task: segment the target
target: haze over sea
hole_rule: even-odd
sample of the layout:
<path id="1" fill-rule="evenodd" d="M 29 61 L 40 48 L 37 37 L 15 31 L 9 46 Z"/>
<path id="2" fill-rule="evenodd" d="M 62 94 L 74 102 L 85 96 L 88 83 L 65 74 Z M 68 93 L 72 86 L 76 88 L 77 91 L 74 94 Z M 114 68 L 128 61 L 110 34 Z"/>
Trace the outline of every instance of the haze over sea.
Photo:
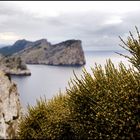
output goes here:
<path id="1" fill-rule="evenodd" d="M 31 71 L 31 76 L 21 76 L 23 77 L 17 76 L 12 76 L 12 79 L 17 83 L 18 89 L 19 94 L 20 92 L 20 98 L 22 105 L 22 106 L 26 108 L 28 104 L 31 105 L 35 105 L 36 101 L 36 99 L 38 99 L 45 96 L 47 100 L 48 99 L 52 99 L 51 98 L 59 93 L 59 91 L 65 91 L 65 88 L 68 87 L 68 81 L 70 81 L 70 78 L 74 78 L 73 70 L 77 75 L 80 79 L 80 77 L 82 73 L 82 69 L 85 67 L 88 72 L 91 73 L 91 67 L 95 67 L 95 63 L 100 64 L 101 64 L 103 67 L 106 62 L 106 60 L 110 58 L 115 65 L 117 66 L 117 64 L 121 61 L 128 66 L 129 64 L 128 60 L 125 58 L 115 53 L 115 51 L 85 51 L 86 65 L 82 67 L 73 67 L 59 66 L 39 65 L 28 65 L 28 67 Z M 127 53 L 125 52 L 120 52 L 123 53 Z M 116 51 L 119 52 L 121 51 Z"/>

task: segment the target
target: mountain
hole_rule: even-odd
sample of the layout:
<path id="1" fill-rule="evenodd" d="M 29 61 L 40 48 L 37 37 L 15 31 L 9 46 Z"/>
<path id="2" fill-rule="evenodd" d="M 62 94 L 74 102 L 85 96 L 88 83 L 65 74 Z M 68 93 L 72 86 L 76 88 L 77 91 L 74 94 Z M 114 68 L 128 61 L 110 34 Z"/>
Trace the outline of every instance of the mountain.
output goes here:
<path id="1" fill-rule="evenodd" d="M 38 44 L 36 43 L 35 42 L 36 46 L 35 48 L 34 45 L 31 45 L 31 47 L 29 47 L 23 50 L 16 54 L 17 55 L 19 55 L 26 63 L 31 64 L 39 64 L 56 65 L 71 65 L 69 66 L 75 65 L 73 66 L 78 65 L 80 66 L 85 64 L 85 58 L 84 53 L 82 47 L 82 42 L 79 40 L 69 40 L 53 45 L 50 43 L 44 40 L 40 40 L 39 42 L 38 40 Z"/>
<path id="2" fill-rule="evenodd" d="M 24 40 L 19 40 L 14 43 L 13 45 L 1 48 L 0 51 L 1 54 L 4 55 L 9 55 L 21 57 L 23 61 L 29 64 L 38 64 L 57 65 L 80 65 L 80 66 L 85 64 L 85 58 L 84 53 L 82 47 L 82 43 L 80 40 L 76 40 L 72 39 L 73 40 L 67 40 L 53 45 L 45 39 L 41 39 L 33 42 L 22 39 Z"/>
<path id="3" fill-rule="evenodd" d="M 9 46 L 5 44 L 0 44 L 0 48 L 4 47 L 5 46 Z"/>
<path id="4" fill-rule="evenodd" d="M 32 42 L 30 41 L 28 41 L 24 39 L 16 41 L 13 45 L 6 46 L 2 48 L 0 48 L 0 53 L 4 55 L 12 55 L 12 54 L 20 51 L 24 49 L 29 46 Z"/>

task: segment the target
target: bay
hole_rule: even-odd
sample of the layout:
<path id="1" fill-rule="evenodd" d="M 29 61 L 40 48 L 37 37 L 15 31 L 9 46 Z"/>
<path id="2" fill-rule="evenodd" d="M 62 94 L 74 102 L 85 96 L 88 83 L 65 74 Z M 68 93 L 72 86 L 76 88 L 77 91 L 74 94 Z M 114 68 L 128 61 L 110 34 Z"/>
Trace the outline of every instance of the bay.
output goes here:
<path id="1" fill-rule="evenodd" d="M 117 66 L 120 61 L 121 61 L 128 66 L 130 64 L 127 59 L 115 53 L 115 51 L 85 51 L 86 65 L 81 67 L 73 67 L 59 66 L 39 65 L 28 65 L 28 67 L 31 71 L 31 76 L 12 76 L 12 80 L 17 84 L 19 95 L 20 93 L 20 100 L 22 104 L 22 105 L 25 109 L 29 103 L 29 105 L 34 105 L 36 104 L 36 100 L 44 97 L 46 97 L 46 99 L 51 99 L 51 98 L 59 93 L 59 91 L 65 92 L 66 87 L 68 87 L 68 81 L 71 81 L 69 80 L 74 78 L 73 70 L 79 78 L 81 78 L 80 77 L 82 73 L 82 69 L 85 68 L 90 74 L 91 72 L 91 67 L 95 67 L 95 63 L 100 64 L 103 66 L 105 65 L 107 59 L 108 61 L 109 57 L 116 66 Z M 122 52 L 125 53 L 127 52 Z"/>

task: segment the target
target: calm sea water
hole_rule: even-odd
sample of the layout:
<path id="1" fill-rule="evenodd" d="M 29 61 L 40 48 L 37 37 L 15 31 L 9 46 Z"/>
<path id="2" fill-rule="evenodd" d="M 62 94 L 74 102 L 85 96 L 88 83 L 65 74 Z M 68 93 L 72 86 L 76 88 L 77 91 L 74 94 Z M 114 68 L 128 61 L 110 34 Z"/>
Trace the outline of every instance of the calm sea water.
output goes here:
<path id="1" fill-rule="evenodd" d="M 28 65 L 28 67 L 31 71 L 31 76 L 24 76 L 20 77 L 16 76 L 12 76 L 13 82 L 14 80 L 16 84 L 17 82 L 18 90 L 19 94 L 20 92 L 20 99 L 23 107 L 25 107 L 25 109 L 28 104 L 31 105 L 35 105 L 36 101 L 36 99 L 38 99 L 45 96 L 48 99 L 50 99 L 60 91 L 65 91 L 65 88 L 68 87 L 68 81 L 70 81 L 70 78 L 74 78 L 73 69 L 79 78 L 82 73 L 82 70 L 83 68 L 84 67 L 88 70 L 87 71 L 91 73 L 91 71 L 90 67 L 94 67 L 95 65 L 94 66 L 95 63 L 100 64 L 103 66 L 106 62 L 106 60 L 110 58 L 115 65 L 116 65 L 121 61 L 125 63 L 127 65 L 129 64 L 127 60 L 121 56 L 120 56 L 113 51 L 85 51 L 86 62 L 86 66 L 80 67 L 71 67 L 57 66 L 37 65 Z"/>

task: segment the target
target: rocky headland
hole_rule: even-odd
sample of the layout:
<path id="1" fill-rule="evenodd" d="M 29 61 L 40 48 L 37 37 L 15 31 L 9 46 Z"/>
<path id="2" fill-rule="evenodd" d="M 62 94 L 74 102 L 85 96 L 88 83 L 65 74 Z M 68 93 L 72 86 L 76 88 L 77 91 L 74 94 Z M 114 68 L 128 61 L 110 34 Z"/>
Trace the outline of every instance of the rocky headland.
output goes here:
<path id="1" fill-rule="evenodd" d="M 0 70 L 1 70 L 8 74 L 13 75 L 25 75 L 23 76 L 31 75 L 31 73 L 29 69 L 27 67 L 25 62 L 19 57 L 12 56 L 8 56 L 6 57 L 4 56 L 0 58 Z"/>
<path id="2" fill-rule="evenodd" d="M 14 139 L 16 137 L 17 133 L 18 122 L 20 118 L 21 114 L 21 105 L 19 99 L 19 95 L 18 93 L 16 84 L 11 81 L 10 77 L 6 76 L 6 74 L 4 72 L 0 71 L 0 138 L 3 139 Z"/>
<path id="3" fill-rule="evenodd" d="M 84 53 L 82 47 L 82 42 L 79 40 L 69 40 L 56 44 L 52 44 L 45 39 L 41 39 L 34 42 L 28 41 L 24 39 L 23 40 L 19 40 L 15 42 L 12 46 L 6 47 L 2 47 L 4 48 L 0 49 L 0 53 L 4 55 L 9 53 L 11 55 L 15 57 L 21 57 L 22 61 L 28 64 L 37 64 L 56 65 L 75 66 L 81 66 L 85 64 L 86 63 Z M 18 73 L 17 71 L 16 73 Z M 8 51 L 9 50 L 11 51 Z"/>
<path id="4" fill-rule="evenodd" d="M 82 47 L 82 42 L 79 40 L 69 40 L 53 45 L 46 40 L 39 40 L 35 47 L 31 46 L 31 47 L 25 49 L 18 53 L 16 54 L 19 56 L 28 64 L 40 64 L 53 65 L 57 65 L 74 66 L 81 66 L 85 64 L 85 58 L 84 53 Z"/>

